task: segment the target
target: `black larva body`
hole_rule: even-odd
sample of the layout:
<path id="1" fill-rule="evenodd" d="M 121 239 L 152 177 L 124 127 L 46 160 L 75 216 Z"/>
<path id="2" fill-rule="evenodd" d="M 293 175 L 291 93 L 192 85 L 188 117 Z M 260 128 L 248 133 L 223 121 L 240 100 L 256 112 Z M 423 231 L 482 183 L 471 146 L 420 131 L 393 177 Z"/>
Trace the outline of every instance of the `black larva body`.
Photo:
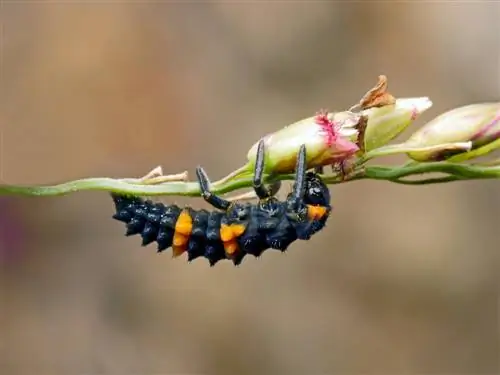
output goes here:
<path id="1" fill-rule="evenodd" d="M 298 200 L 296 192 L 291 192 L 285 201 L 279 201 L 273 197 L 261 198 L 257 204 L 234 203 L 229 205 L 225 211 L 217 211 L 197 210 L 187 207 L 183 209 L 175 205 L 168 206 L 139 198 L 112 194 L 116 209 L 113 218 L 126 223 L 127 229 L 126 236 L 141 234 L 143 247 L 156 241 L 160 252 L 173 246 L 176 228 L 182 214 L 184 219 L 191 218 L 191 225 L 187 242 L 182 246 L 177 246 L 174 252 L 176 256 L 186 251 L 189 262 L 201 256 L 206 258 L 212 266 L 222 259 L 231 259 L 235 265 L 239 265 L 247 253 L 258 257 L 268 248 L 285 251 L 291 243 L 298 239 L 307 240 L 324 227 L 331 211 L 329 190 L 317 174 L 310 172 L 304 173 L 302 181 L 302 198 Z M 234 228 L 235 233 L 234 238 L 230 238 L 225 234 Z"/>

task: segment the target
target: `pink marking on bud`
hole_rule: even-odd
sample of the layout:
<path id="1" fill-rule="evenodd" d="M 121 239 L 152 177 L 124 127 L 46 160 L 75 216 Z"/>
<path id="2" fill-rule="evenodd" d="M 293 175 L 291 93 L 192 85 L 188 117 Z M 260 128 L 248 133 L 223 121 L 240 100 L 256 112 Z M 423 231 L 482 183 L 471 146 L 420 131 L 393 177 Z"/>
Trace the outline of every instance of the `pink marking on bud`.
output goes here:
<path id="1" fill-rule="evenodd" d="M 326 133 L 327 137 L 327 144 L 330 148 L 338 138 L 337 129 L 338 131 L 338 124 L 328 118 L 329 112 L 326 110 L 321 110 L 316 113 L 315 120 L 316 124 L 320 125 Z"/>
<path id="2" fill-rule="evenodd" d="M 344 137 L 340 133 L 341 127 L 345 120 L 337 123 L 329 118 L 329 112 L 325 110 L 320 110 L 316 115 L 314 119 L 315 123 L 320 126 L 324 133 L 326 140 L 326 144 L 330 149 L 335 150 L 329 162 L 333 163 L 336 162 L 342 162 L 348 159 L 360 149 L 357 144 Z"/>

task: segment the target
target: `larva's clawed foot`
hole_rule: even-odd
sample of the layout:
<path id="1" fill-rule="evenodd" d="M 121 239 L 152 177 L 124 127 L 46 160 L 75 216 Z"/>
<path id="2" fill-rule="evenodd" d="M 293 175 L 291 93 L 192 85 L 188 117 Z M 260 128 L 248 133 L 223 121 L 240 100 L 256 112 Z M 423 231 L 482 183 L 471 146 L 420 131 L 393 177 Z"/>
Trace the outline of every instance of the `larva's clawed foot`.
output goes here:
<path id="1" fill-rule="evenodd" d="M 198 166 L 196 169 L 196 173 L 202 196 L 205 201 L 210 204 L 214 207 L 221 210 L 226 211 L 230 207 L 231 203 L 228 201 L 212 193 L 211 192 L 209 187 L 210 185 L 210 181 L 206 173 L 202 167 Z"/>

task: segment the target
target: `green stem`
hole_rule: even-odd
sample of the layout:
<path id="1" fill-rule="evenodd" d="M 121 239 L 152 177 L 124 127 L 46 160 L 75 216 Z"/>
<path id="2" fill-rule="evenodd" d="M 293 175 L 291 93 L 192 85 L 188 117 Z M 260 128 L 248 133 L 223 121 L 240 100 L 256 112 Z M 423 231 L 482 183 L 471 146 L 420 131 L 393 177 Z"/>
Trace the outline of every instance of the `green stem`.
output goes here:
<path id="1" fill-rule="evenodd" d="M 326 184 L 336 184 L 365 179 L 380 180 L 403 184 L 418 185 L 461 180 L 490 179 L 500 179 L 500 165 L 491 166 L 471 165 L 444 162 L 408 164 L 400 166 L 366 166 L 355 175 L 347 180 L 343 180 L 337 175 L 324 175 L 323 178 Z M 148 185 L 137 183 L 133 183 L 131 179 L 93 178 L 87 178 L 50 186 L 36 186 L 0 185 L 0 195 L 47 196 L 58 196 L 80 191 L 102 191 L 143 196 L 186 196 L 195 197 L 200 195 L 200 190 L 197 182 L 169 182 L 156 185 Z M 236 173 L 226 177 L 212 184 L 212 191 L 217 194 L 225 194 L 240 189 L 252 187 L 252 174 Z M 420 180 L 401 180 L 405 178 L 428 173 L 443 173 L 449 176 Z M 294 180 L 293 174 L 275 176 L 265 175 L 265 183 L 271 183 L 278 180 Z"/>
<path id="2" fill-rule="evenodd" d="M 421 163 L 414 165 L 407 165 L 400 167 L 395 167 L 373 166 L 366 169 L 366 178 L 382 180 L 389 180 L 400 179 L 405 177 L 430 173 L 444 173 L 460 177 L 460 179 L 500 179 L 500 166 L 487 167 L 453 163 L 443 162 L 432 162 L 428 163 Z"/>
<path id="3" fill-rule="evenodd" d="M 420 180 L 410 180 L 400 179 L 392 180 L 392 182 L 408 185 L 426 185 L 442 183 L 451 182 L 456 181 L 463 180 L 462 178 L 455 176 L 446 176 L 444 177 L 439 177 Z"/>

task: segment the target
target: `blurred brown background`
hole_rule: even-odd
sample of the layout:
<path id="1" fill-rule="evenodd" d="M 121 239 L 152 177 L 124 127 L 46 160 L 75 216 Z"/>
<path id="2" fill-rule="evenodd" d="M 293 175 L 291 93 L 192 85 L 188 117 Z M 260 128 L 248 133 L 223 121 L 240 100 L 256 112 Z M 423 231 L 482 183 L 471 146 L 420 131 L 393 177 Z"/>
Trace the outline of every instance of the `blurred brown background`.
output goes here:
<path id="1" fill-rule="evenodd" d="M 498 217 L 500 210 L 499 183 L 487 181 L 424 187 L 405 187 L 382 182 L 359 182 L 331 188 L 335 210 L 328 227 L 309 242 L 296 243 L 286 255 L 268 251 L 259 261 L 248 257 L 239 269 L 224 261 L 211 270 L 205 261 L 172 260 L 168 252 L 157 256 L 153 247 L 141 248 L 138 238 L 124 238 L 124 225 L 110 219 L 114 209 L 106 193 L 89 192 L 54 198 L 0 198 L 2 235 L 0 374 L 301 374 L 496 374 L 500 372 L 498 303 L 500 264 Z M 500 5 L 496 2 L 416 3 L 402 2 L 161 2 L 149 3 L 5 2 L 1 6 L 1 45 L 0 176 L 3 183 L 46 184 L 89 176 L 138 177 L 160 164 L 166 173 L 192 171 L 201 162 L 214 180 L 243 164 L 247 150 L 259 137 L 321 109 L 347 109 L 375 84 L 378 74 L 387 74 L 391 92 L 398 96 L 429 96 L 435 104 L 415 126 L 455 106 L 500 98 Z M 196 207 L 207 206 L 199 200 L 190 200 Z"/>

